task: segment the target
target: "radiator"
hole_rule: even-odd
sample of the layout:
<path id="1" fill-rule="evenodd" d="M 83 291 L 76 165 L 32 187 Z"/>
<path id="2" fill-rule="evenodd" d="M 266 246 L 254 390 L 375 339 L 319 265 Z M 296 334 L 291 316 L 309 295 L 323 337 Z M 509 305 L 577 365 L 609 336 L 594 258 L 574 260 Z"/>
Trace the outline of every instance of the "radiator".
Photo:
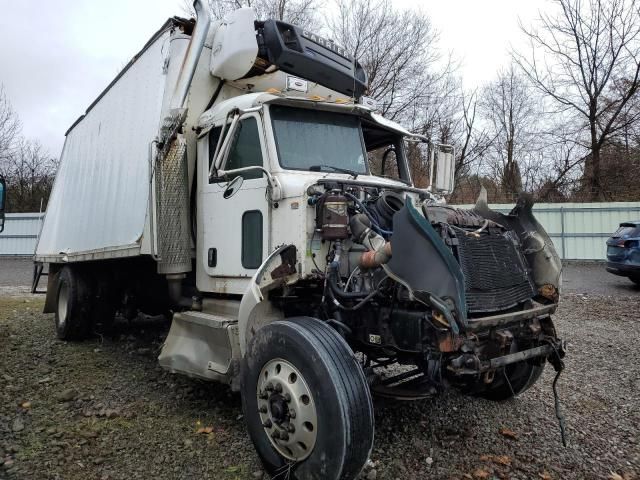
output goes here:
<path id="1" fill-rule="evenodd" d="M 458 258 L 465 277 L 465 285 L 468 313 L 491 312 L 509 309 L 526 300 L 532 298 L 535 294 L 535 289 L 530 279 L 524 258 L 519 252 L 516 236 L 513 232 L 484 232 L 479 237 L 464 235 L 458 235 Z"/>

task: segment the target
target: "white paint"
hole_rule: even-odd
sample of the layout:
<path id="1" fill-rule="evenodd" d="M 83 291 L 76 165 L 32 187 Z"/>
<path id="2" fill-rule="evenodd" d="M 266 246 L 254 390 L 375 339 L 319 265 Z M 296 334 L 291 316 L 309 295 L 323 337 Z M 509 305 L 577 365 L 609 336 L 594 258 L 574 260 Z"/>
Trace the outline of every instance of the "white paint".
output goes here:
<path id="1" fill-rule="evenodd" d="M 150 47 L 103 96 L 68 134 L 37 249 L 35 254 L 48 257 L 62 253 L 76 253 L 140 243 L 148 207 L 150 171 L 149 158 L 150 145 L 158 132 L 165 91 L 166 76 L 163 67 L 168 51 L 170 34 L 167 30 Z"/>
<path id="2" fill-rule="evenodd" d="M 242 286 L 240 288 L 231 287 L 223 293 L 244 293 L 249 279 L 255 274 L 255 269 L 247 269 L 242 264 L 242 219 L 245 212 L 259 210 L 262 215 L 262 257 L 265 258 L 271 250 L 269 235 L 271 225 L 269 219 L 270 209 L 266 199 L 267 181 L 266 177 L 244 180 L 238 191 L 229 199 L 222 198 L 227 183 L 208 183 L 208 156 L 204 156 L 200 159 L 199 172 L 199 185 L 198 234 L 202 240 L 197 247 L 198 265 L 211 277 L 244 277 L 247 282 L 235 282 Z M 263 155 L 263 166 L 269 170 L 269 162 L 266 152 L 264 135 L 261 128 L 262 124 L 260 116 L 254 113 L 240 117 L 244 119 L 254 118 L 257 123 Z M 213 267 L 208 266 L 208 252 L 210 248 L 217 248 L 217 265 Z M 202 145 L 199 152 L 208 151 L 208 140 L 206 136 L 201 139 Z M 210 290 L 209 281 L 198 284 L 199 289 Z"/>
<path id="3" fill-rule="evenodd" d="M 210 70 L 213 75 L 226 80 L 236 80 L 247 74 L 252 67 L 258 54 L 258 46 L 256 38 L 254 23 L 256 19 L 253 9 L 247 8 L 241 8 L 229 14 L 222 24 L 218 27 L 214 35 L 212 45 Z"/>

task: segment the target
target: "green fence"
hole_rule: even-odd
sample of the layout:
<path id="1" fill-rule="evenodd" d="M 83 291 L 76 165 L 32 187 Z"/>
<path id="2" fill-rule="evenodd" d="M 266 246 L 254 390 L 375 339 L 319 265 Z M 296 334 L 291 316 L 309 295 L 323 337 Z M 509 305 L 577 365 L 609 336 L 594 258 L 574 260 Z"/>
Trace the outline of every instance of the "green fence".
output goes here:
<path id="1" fill-rule="evenodd" d="M 606 260 L 606 240 L 617 228 L 621 222 L 633 220 L 640 220 L 640 202 L 610 202 L 608 203 L 542 203 L 534 205 L 534 213 L 539 222 L 543 225 L 553 240 L 557 250 L 563 259 L 574 260 Z M 502 213 L 507 213 L 513 208 L 513 204 L 493 204 L 489 207 Z M 474 205 L 460 205 L 459 208 L 472 208 Z"/>

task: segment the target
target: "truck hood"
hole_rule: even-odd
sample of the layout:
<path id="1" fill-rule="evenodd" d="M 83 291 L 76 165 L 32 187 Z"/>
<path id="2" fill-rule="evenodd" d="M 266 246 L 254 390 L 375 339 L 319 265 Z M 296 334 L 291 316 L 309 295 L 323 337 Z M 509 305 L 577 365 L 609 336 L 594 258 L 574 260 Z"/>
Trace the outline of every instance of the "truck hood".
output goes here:
<path id="1" fill-rule="evenodd" d="M 282 171 L 272 173 L 278 180 L 282 188 L 283 194 L 283 198 L 291 198 L 303 196 L 309 186 L 326 181 L 337 181 L 343 183 L 349 183 L 357 185 L 373 186 L 423 195 L 424 196 L 429 195 L 426 190 L 414 188 L 403 182 L 391 179 L 369 175 L 360 175 L 354 180 L 349 174 L 305 171 Z"/>

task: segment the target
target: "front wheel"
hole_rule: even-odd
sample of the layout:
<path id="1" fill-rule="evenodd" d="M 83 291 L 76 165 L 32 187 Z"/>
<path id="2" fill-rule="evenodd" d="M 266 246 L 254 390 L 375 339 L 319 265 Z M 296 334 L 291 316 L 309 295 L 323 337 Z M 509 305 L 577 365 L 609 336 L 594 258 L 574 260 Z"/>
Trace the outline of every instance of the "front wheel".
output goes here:
<path id="1" fill-rule="evenodd" d="M 243 363 L 242 400 L 248 431 L 266 470 L 272 475 L 283 474 L 282 478 L 338 480 L 355 478 L 362 469 L 372 449 L 374 430 L 373 406 L 368 386 L 361 367 L 348 345 L 333 329 L 317 319 L 306 317 L 299 317 L 282 321 L 276 321 L 260 329 L 249 343 Z"/>

